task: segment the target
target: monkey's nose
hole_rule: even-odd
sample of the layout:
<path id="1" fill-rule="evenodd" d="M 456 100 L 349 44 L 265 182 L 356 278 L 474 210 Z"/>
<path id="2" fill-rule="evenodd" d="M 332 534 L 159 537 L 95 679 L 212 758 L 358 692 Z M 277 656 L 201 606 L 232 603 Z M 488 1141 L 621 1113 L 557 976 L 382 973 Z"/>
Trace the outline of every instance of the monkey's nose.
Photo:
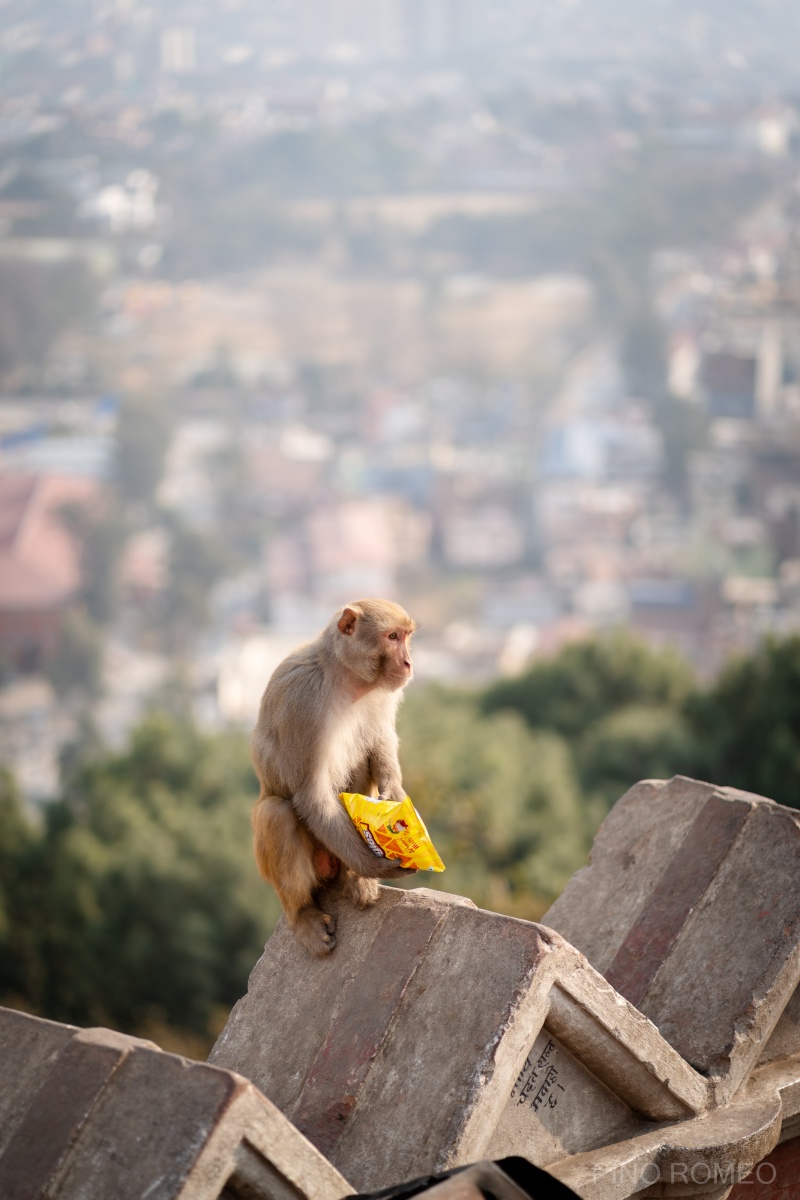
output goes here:
<path id="1" fill-rule="evenodd" d="M 406 669 L 411 669 L 411 661 L 407 659 L 404 660 L 404 665 Z"/>

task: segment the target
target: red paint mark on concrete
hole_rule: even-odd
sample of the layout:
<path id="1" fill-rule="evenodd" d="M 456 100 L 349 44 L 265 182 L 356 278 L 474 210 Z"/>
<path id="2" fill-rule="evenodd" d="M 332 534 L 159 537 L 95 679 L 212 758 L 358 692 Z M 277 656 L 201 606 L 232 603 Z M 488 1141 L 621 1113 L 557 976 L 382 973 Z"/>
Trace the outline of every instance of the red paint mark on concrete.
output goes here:
<path id="1" fill-rule="evenodd" d="M 679 848 L 667 866 L 640 914 L 617 953 L 606 975 L 607 981 L 635 1006 L 641 1006 L 658 970 L 666 958 L 689 916 L 713 880 L 751 811 L 749 803 L 726 800 L 712 795 L 706 802 L 687 832 Z"/>
<path id="2" fill-rule="evenodd" d="M 292 1118 L 293 1122 L 323 1154 L 330 1156 L 344 1129 L 380 1047 L 389 1030 L 405 992 L 427 948 L 434 931 L 446 913 L 416 905 L 398 904 L 387 915 L 366 957 L 342 999 L 338 1014 L 310 1071 Z"/>
<path id="3" fill-rule="evenodd" d="M 729 1195 L 728 1200 L 800 1200 L 800 1138 L 796 1138 L 779 1145 L 742 1181 L 735 1185 Z"/>

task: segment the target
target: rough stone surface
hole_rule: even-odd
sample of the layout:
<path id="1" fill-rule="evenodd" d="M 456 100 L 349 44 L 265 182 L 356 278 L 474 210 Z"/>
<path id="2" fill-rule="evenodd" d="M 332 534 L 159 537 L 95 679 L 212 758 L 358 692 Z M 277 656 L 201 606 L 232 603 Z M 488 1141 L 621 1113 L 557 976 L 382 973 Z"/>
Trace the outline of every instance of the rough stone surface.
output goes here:
<path id="1" fill-rule="evenodd" d="M 0 1189 L 3 1200 L 29 1200 L 45 1196 L 60 1200 L 138 1200 L 146 1196 L 167 1200 L 216 1200 L 227 1187 L 231 1196 L 268 1197 L 272 1200 L 337 1200 L 353 1188 L 248 1081 L 228 1071 L 163 1053 L 153 1044 L 104 1030 L 80 1031 L 0 1008 L 0 1060 L 3 1064 Z"/>
<path id="2" fill-rule="evenodd" d="M 644 1118 L 684 1117 L 705 1108 L 708 1087 L 642 1017 L 563 938 L 541 926 L 486 912 L 440 892 L 383 889 L 377 906 L 365 916 L 344 903 L 337 909 L 337 950 L 329 959 L 313 959 L 281 925 L 251 976 L 248 995 L 237 1005 L 212 1054 L 212 1061 L 248 1075 L 361 1191 L 497 1154 L 523 1154 L 542 1166 L 577 1148 L 602 1145 L 623 1132 L 638 1131 Z"/>
<path id="3" fill-rule="evenodd" d="M 327 960 L 311 960 L 282 925 L 271 940 L 211 1057 L 251 1078 L 362 1191 L 480 1158 L 522 1154 L 568 1183 L 586 1200 L 621 1200 L 654 1185 L 658 1195 L 721 1195 L 789 1136 L 800 1119 L 800 816 L 763 798 L 680 777 L 636 785 L 619 801 L 597 835 L 590 866 L 577 874 L 539 926 L 484 912 L 438 892 L 383 889 L 378 905 L 366 915 L 339 907 L 337 952 Z"/>
<path id="4" fill-rule="evenodd" d="M 576 875 L 546 918 L 550 928 L 482 911 L 464 899 L 424 889 L 382 889 L 376 906 L 364 913 L 335 900 L 338 948 L 326 959 L 311 958 L 282 924 L 269 943 L 212 1054 L 213 1065 L 193 1063 L 105 1029 L 81 1031 L 0 1009 L 0 1197 L 4 1200 L 128 1200 L 338 1200 L 357 1189 L 373 1190 L 487 1158 L 523 1155 L 588 1200 L 696 1198 L 743 1200 L 800 1200 L 800 815 L 759 797 L 681 778 L 637 785 L 622 798 L 597 836 L 591 866 Z M 476 1200 L 487 1190 L 501 1200 L 516 1200 L 514 1180 L 487 1182 L 495 1168 L 483 1163 L 430 1189 L 431 1200 Z"/>
<path id="5" fill-rule="evenodd" d="M 38 1019 L 32 1020 L 26 1014 L 4 1009 L 0 1023 L 0 1057 L 3 1085 L 0 1089 L 0 1156 L 4 1151 L 26 1113 L 24 1099 L 36 1093 L 59 1055 L 77 1031 L 74 1027 Z"/>
<path id="6" fill-rule="evenodd" d="M 689 1063 L 712 1078 L 730 1097 L 755 1064 L 800 980 L 800 815 L 761 797 L 678 777 L 666 783 L 639 783 L 618 802 L 596 837 L 590 867 L 578 873 L 542 920 L 577 945 L 620 993 L 642 1010 Z M 782 1046 L 794 1034 L 785 1022 Z"/>
<path id="7" fill-rule="evenodd" d="M 65 1046 L 33 1098 L 0 1160 L 0 1194 L 7 1200 L 19 1200 L 44 1193 L 49 1181 L 60 1173 L 59 1169 L 66 1166 L 70 1153 L 111 1076 L 127 1053 L 122 1047 L 81 1042 L 78 1035 Z"/>
<path id="8" fill-rule="evenodd" d="M 636 784 L 613 807 L 597 833 L 592 850 L 590 866 L 578 871 L 543 918 L 543 923 L 557 930 L 584 954 L 596 969 L 605 974 L 651 895 L 654 880 L 673 859 L 703 803 L 717 791 L 712 784 L 678 777 L 668 782 L 648 780 Z"/>
<path id="9" fill-rule="evenodd" d="M 743 1180 L 737 1183 L 731 1191 L 729 1200 L 800 1200 L 800 1138 L 795 1138 L 779 1145 Z"/>

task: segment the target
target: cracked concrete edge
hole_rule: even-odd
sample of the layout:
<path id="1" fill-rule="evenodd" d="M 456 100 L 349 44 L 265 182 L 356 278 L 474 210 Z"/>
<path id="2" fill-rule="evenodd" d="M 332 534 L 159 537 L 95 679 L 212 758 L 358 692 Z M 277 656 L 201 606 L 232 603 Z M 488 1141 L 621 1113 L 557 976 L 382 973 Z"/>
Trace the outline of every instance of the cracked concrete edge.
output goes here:
<path id="1" fill-rule="evenodd" d="M 800 978 L 800 942 L 786 961 L 778 979 L 770 984 L 765 994 L 753 996 L 757 1012 L 756 1019 L 744 1028 L 735 1030 L 735 1042 L 730 1053 L 730 1067 L 726 1075 L 713 1078 L 718 1104 L 725 1104 L 732 1100 L 742 1088 L 746 1088 L 760 1056 L 798 985 Z"/>
<path id="2" fill-rule="evenodd" d="M 278 1198 L 304 1196 L 312 1200 L 340 1200 L 356 1190 L 316 1147 L 250 1082 L 233 1072 L 224 1072 L 235 1077 L 239 1086 L 222 1121 L 218 1123 L 200 1152 L 176 1200 L 205 1200 L 220 1193 L 242 1163 L 242 1151 L 253 1156 L 255 1172 L 268 1187 L 254 1193 Z"/>
<path id="3" fill-rule="evenodd" d="M 465 1118 L 454 1140 L 439 1157 L 436 1170 L 445 1170 L 465 1162 L 481 1160 L 502 1114 L 526 1053 L 545 1024 L 549 1008 L 551 990 L 558 970 L 559 950 L 546 943 L 544 962 L 538 961 L 531 971 L 532 986 L 527 989 L 501 1029 L 491 1049 L 491 1074 L 487 1072 L 487 1062 L 479 1064 L 475 1071 L 472 1098 L 480 1092 L 480 1103 L 472 1103 L 465 1107 Z"/>
<path id="4" fill-rule="evenodd" d="M 627 1200 L 631 1197 L 707 1196 L 726 1195 L 732 1184 L 745 1178 L 786 1136 L 797 1136 L 796 1118 L 800 1113 L 800 1053 L 759 1068 L 733 1104 L 702 1116 L 663 1126 L 622 1142 L 571 1156 L 549 1166 L 548 1170 L 586 1200 Z M 707 1184 L 698 1183 L 695 1189 L 687 1192 L 684 1177 L 709 1180 Z M 725 1181 L 724 1189 L 711 1186 Z"/>
<path id="5" fill-rule="evenodd" d="M 563 940 L 563 951 L 546 1024 L 587 1067 L 634 1110 L 653 1120 L 675 1119 L 707 1110 L 712 1105 L 712 1094 L 707 1080 L 691 1067 L 663 1037 L 654 1024 L 612 987 L 573 946 Z"/>
<path id="6" fill-rule="evenodd" d="M 482 1157 L 506 1102 L 522 1057 L 544 1027 L 554 1034 L 591 1072 L 639 1114 L 656 1121 L 679 1121 L 705 1112 L 712 1101 L 707 1081 L 689 1066 L 663 1038 L 652 1022 L 615 991 L 579 952 L 554 931 L 541 927 L 546 956 L 531 973 L 531 985 L 500 1031 L 493 1046 L 491 1070 L 483 1062 L 476 1067 L 474 1093 L 481 1092 L 480 1103 L 465 1106 L 465 1120 L 457 1136 L 436 1165 L 439 1170 Z"/>
<path id="7" fill-rule="evenodd" d="M 269 1195 L 275 1200 L 338 1200 L 356 1190 L 335 1168 L 250 1081 L 232 1071 L 191 1060 L 165 1051 L 152 1042 L 100 1027 L 85 1029 L 60 1026 L 42 1019 L 1 1009 L 10 1024 L 23 1022 L 33 1034 L 63 1034 L 54 1054 L 43 1057 L 47 1068 L 35 1078 L 32 1088 L 17 1097 L 17 1114 L 0 1158 L 1 1192 L 8 1186 L 11 1194 L 73 1195 L 75 1191 L 75 1154 L 91 1163 L 93 1154 L 105 1154 L 100 1145 L 107 1135 L 108 1113 L 96 1119 L 110 1095 L 112 1104 L 135 1093 L 145 1098 L 153 1069 L 170 1062 L 185 1069 L 208 1097 L 208 1118 L 198 1124 L 198 1140 L 177 1190 L 168 1192 L 176 1200 L 203 1200 L 219 1195 L 232 1176 L 257 1185 L 254 1195 Z M 136 1060 L 146 1073 L 135 1083 L 121 1080 L 123 1066 Z M 165 1104 L 164 1121 L 169 1123 L 169 1104 L 179 1100 L 181 1083 L 172 1081 L 172 1095 L 159 1094 L 157 1104 Z M 88 1085 L 76 1090 L 70 1084 L 83 1067 L 88 1068 Z M 82 1176 L 80 1195 L 94 1194 L 91 1176 Z M 58 1114 L 57 1128 L 47 1123 L 42 1102 Z M 54 1073 L 69 1067 L 70 1073 L 53 1092 Z M 130 1195 L 141 1183 L 131 1179 Z M 149 1111 L 153 1097 L 141 1101 Z M 36 1141 L 47 1130 L 48 1142 Z"/>

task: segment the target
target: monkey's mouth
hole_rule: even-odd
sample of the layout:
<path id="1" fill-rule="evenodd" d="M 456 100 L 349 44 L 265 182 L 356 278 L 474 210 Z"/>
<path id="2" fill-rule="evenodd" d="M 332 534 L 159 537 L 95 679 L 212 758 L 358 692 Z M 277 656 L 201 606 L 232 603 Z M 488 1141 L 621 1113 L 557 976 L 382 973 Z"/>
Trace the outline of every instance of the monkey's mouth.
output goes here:
<path id="1" fill-rule="evenodd" d="M 396 687 L 401 687 L 410 681 L 413 676 L 413 669 L 411 665 L 405 668 L 395 669 L 387 672 L 387 677 L 391 686 Z"/>

